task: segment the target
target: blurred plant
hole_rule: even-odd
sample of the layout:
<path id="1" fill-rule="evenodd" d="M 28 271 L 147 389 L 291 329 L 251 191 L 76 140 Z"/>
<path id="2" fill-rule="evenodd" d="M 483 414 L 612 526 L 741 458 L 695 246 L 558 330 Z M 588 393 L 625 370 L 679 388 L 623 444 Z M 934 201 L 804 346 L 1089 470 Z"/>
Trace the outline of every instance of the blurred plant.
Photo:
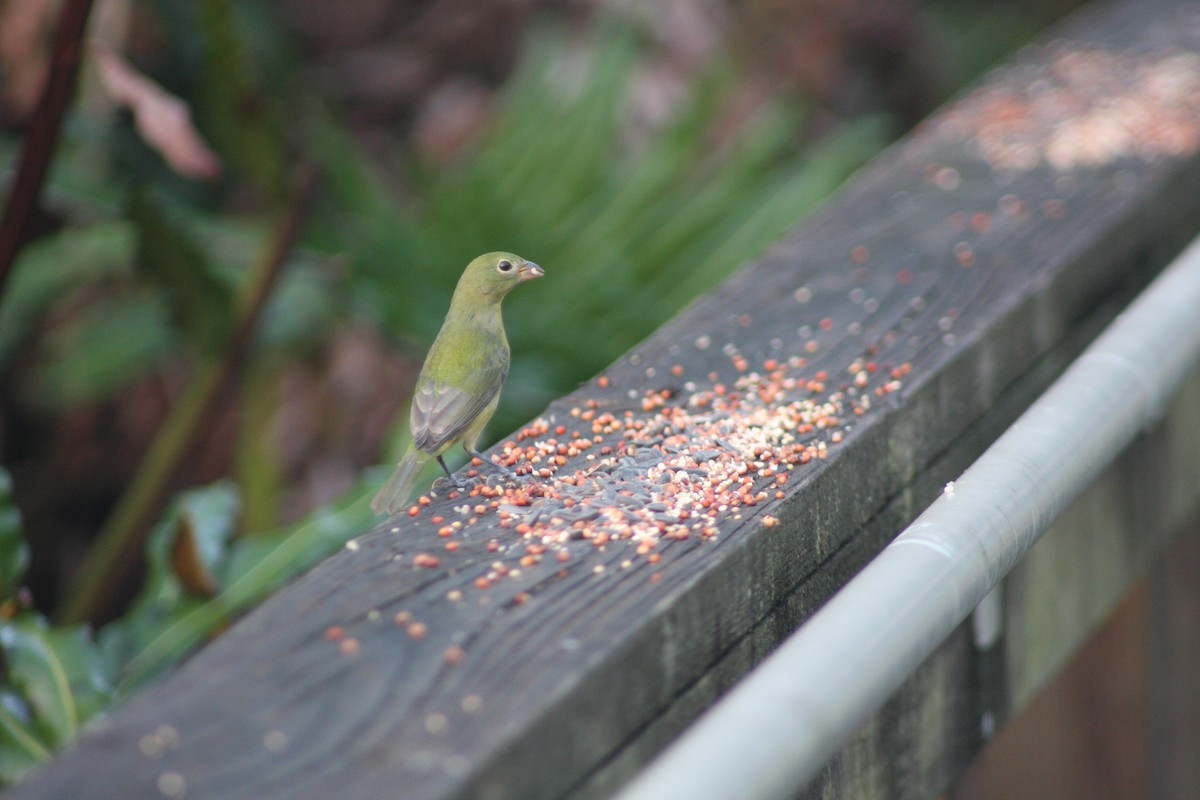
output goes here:
<path id="1" fill-rule="evenodd" d="M 62 607 L 61 616 L 70 622 L 109 616 L 114 592 L 136 564 L 141 543 L 173 491 L 188 478 L 191 460 L 208 436 L 254 345 L 263 351 L 259 325 L 300 232 L 316 184 L 313 168 L 286 166 L 294 149 L 283 135 L 274 107 L 256 81 L 231 0 L 205 0 L 194 9 L 196 26 L 206 46 L 206 79 L 222 134 L 214 154 L 191 123 L 187 105 L 135 70 L 110 47 L 97 41 L 89 48 L 100 84 L 114 102 L 130 110 L 144 152 L 128 172 L 95 169 L 115 185 L 125 235 L 116 237 L 117 251 L 109 250 L 121 274 L 116 288 L 97 281 L 92 257 L 73 260 L 81 270 L 51 269 L 49 281 L 26 262 L 17 265 L 28 283 L 4 298 L 0 320 L 30 323 L 46 315 L 37 303 L 49 304 L 90 289 L 87 299 L 41 342 L 43 349 L 31 383 L 60 406 L 100 399 L 169 358 L 191 362 L 188 379 L 92 547 Z M 258 193 L 258 235 L 242 251 L 262 250 L 263 256 L 247 264 L 241 252 L 230 258 L 216 244 L 247 226 L 236 218 L 215 216 L 181 198 L 160 169 L 144 169 L 146 147 L 181 176 L 211 180 L 221 175 L 222 163 L 235 164 L 234 179 Z M 64 193 L 110 225 L 111 209 L 96 208 L 66 185 Z M 92 129 L 75 151 L 75 158 L 96 158 Z M 68 249 L 78 249 L 77 230 L 69 226 L 57 235 Z M 5 324 L 11 342 L 25 339 L 30 330 Z M 19 180 L 10 198 L 9 209 L 23 196 Z M 32 135 L 25 140 L 23 165 L 35 146 Z M 199 229 L 208 225 L 208 239 L 199 238 Z M 82 279 L 68 286 L 63 278 Z"/>
<path id="2" fill-rule="evenodd" d="M 1055 0 L 1048 2 L 1003 4 L 943 2 L 939 0 L 925 7 L 925 22 L 943 55 L 940 61 L 944 72 L 941 95 L 936 98 L 939 102 L 948 99 L 950 94 L 983 73 L 998 61 L 1032 38 L 1038 32 L 1082 4 L 1082 0 Z"/>
<path id="3" fill-rule="evenodd" d="M 106 662 L 84 626 L 51 627 L 43 615 L 31 610 L 20 589 L 29 555 L 21 532 L 20 514 L 14 502 L 9 474 L 0 468 L 0 574 L 3 580 L 0 602 L 0 654 L 4 668 L 0 681 L 0 784 L 13 783 L 38 764 L 49 759 L 53 750 L 71 740 L 85 722 L 107 707 L 112 697 L 112 687 Z"/>
<path id="4" fill-rule="evenodd" d="M 59 136 L 61 122 L 74 86 L 82 55 L 80 45 L 93 0 L 67 0 L 61 8 L 52 46 L 52 58 L 40 65 L 44 73 L 40 95 L 29 122 L 27 136 L 0 222 L 0 293 L 7 282 L 16 254 L 29 231 L 48 166 Z M 34 6 L 30 14 L 36 26 L 48 12 L 44 7 Z M 6 55 L 11 55 L 12 47 L 8 43 L 3 49 Z"/>
<path id="5" fill-rule="evenodd" d="M 146 542 L 147 572 L 141 593 L 125 614 L 94 635 L 85 625 L 55 626 L 31 607 L 21 582 L 29 559 L 7 471 L 0 469 L 0 662 L 0 786 L 13 783 L 52 754 L 109 705 L 163 671 L 257 600 L 344 542 L 346 530 L 362 530 L 371 517 L 363 499 L 373 487 L 364 484 L 339 508 L 325 511 L 318 520 L 264 537 L 237 538 L 239 502 L 237 490 L 229 481 L 180 494 Z"/>
<path id="6" fill-rule="evenodd" d="M 89 620 L 101 612 L 112 585 L 127 574 L 132 558 L 175 483 L 187 467 L 187 461 L 212 426 L 217 407 L 238 377 L 259 320 L 294 244 L 314 190 L 315 176 L 310 168 L 302 171 L 292 208 L 281 219 L 263 257 L 247 274 L 241 296 L 236 296 L 216 278 L 202 250 L 191 241 L 182 227 L 173 227 L 165 216 L 135 193 L 129 214 L 141 225 L 141 247 L 136 262 L 148 275 L 149 282 L 160 282 L 177 325 L 197 360 L 190 382 L 156 436 L 127 489 L 98 536 L 64 605 L 63 618 L 72 621 Z"/>

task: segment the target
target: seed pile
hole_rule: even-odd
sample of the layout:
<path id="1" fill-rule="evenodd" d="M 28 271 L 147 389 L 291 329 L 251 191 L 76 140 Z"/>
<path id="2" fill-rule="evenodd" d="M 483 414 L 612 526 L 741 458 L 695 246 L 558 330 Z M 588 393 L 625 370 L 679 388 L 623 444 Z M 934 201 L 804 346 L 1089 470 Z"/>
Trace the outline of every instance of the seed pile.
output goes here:
<path id="1" fill-rule="evenodd" d="M 1064 45 L 1036 78 L 1016 70 L 1016 79 L 1003 84 L 989 83 L 941 116 L 937 130 L 943 135 L 974 140 L 987 163 L 996 170 L 1027 171 L 1044 164 L 1061 171 L 1104 166 L 1122 158 L 1134 157 L 1146 160 L 1190 155 L 1200 146 L 1200 55 L 1182 52 L 1118 52 Z"/>
<path id="2" fill-rule="evenodd" d="M 827 456 L 830 447 L 841 442 L 855 418 L 869 411 L 873 399 L 898 390 L 910 366 L 884 367 L 862 358 L 853 362 L 835 388 L 826 372 L 805 375 L 806 359 L 765 360 L 760 371 L 750 371 L 748 361 L 736 352 L 730 359 L 739 376 L 728 385 L 712 372 L 702 387 L 687 381 L 682 392 L 651 389 L 633 393 L 625 410 L 609 411 L 593 400 L 569 410 L 569 419 L 539 418 L 502 445 L 497 461 L 523 478 L 517 485 L 480 479 L 468 489 L 449 491 L 453 514 L 442 513 L 431 518 L 448 551 L 458 550 L 458 534 L 493 513 L 500 527 L 511 529 L 525 545 L 521 565 L 530 566 L 548 556 L 568 560 L 565 543 L 585 539 L 598 547 L 627 542 L 637 554 L 657 563 L 659 544 L 665 540 L 710 539 L 718 535 L 718 521 L 726 514 L 738 516 L 764 503 L 784 496 L 783 487 L 797 468 Z M 407 510 L 410 517 L 421 517 L 434 500 L 426 494 Z M 438 556 L 421 552 L 411 558 L 414 566 L 439 567 Z M 493 550 L 511 552 L 511 542 L 493 542 Z M 467 474 L 490 476 L 482 464 Z M 596 385 L 608 389 L 610 380 L 601 376 Z M 671 370 L 673 376 L 682 377 L 682 366 Z"/>

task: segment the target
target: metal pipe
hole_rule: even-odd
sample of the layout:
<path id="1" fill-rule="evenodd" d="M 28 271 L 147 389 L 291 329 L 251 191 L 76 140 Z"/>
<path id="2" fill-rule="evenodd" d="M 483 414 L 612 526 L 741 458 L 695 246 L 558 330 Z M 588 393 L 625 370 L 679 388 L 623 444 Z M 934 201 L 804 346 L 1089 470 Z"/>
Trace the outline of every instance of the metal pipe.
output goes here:
<path id="1" fill-rule="evenodd" d="M 898 537 L 777 650 L 632 781 L 618 800 L 792 799 L 1019 561 L 1055 518 L 1140 431 L 1154 423 L 1183 380 L 1200 364 L 1200 242 L 1197 238 L 985 453 Z"/>

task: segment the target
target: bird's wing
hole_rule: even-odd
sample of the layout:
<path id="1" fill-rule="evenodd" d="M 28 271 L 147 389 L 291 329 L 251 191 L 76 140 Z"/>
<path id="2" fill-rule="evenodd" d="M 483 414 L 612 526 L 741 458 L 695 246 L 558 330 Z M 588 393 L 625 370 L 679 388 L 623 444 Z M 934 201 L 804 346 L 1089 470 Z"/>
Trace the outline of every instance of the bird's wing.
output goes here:
<path id="1" fill-rule="evenodd" d="M 497 353 L 471 372 L 469 377 L 459 385 L 430 379 L 423 375 L 419 378 L 412 402 L 411 427 L 415 447 L 429 453 L 439 453 L 464 433 L 499 392 L 507 376 L 509 361 L 506 350 Z"/>

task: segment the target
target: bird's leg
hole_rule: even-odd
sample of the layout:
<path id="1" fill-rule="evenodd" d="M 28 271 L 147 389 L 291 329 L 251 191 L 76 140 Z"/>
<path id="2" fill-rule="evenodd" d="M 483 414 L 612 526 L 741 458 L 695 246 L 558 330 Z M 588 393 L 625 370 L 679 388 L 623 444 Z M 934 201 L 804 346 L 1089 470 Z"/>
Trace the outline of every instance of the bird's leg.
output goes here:
<path id="1" fill-rule="evenodd" d="M 471 457 L 478 459 L 483 463 L 502 473 L 509 481 L 515 483 L 519 482 L 517 476 L 510 470 L 506 467 L 497 463 L 493 462 L 478 451 L 470 448 L 464 444 L 464 448 Z"/>
<path id="2" fill-rule="evenodd" d="M 445 473 L 445 478 L 439 478 L 435 482 L 435 486 L 442 481 L 446 480 L 456 488 L 462 489 L 464 485 L 461 481 L 454 476 L 445 463 L 442 455 L 437 455 L 436 461 Z"/>

